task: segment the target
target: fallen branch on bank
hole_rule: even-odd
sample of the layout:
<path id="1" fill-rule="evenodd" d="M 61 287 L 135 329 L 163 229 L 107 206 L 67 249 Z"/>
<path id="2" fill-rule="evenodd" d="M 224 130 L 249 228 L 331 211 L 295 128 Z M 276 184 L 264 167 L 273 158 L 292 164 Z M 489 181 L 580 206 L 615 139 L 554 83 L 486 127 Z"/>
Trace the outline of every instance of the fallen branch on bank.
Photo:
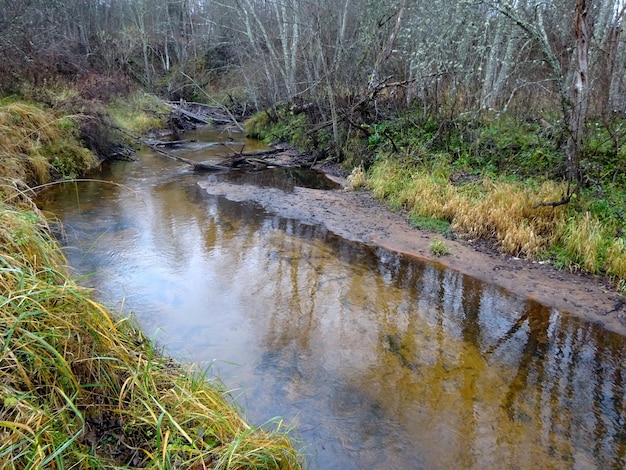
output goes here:
<path id="1" fill-rule="evenodd" d="M 555 208 L 561 205 L 568 204 L 571 200 L 577 194 L 579 190 L 579 185 L 576 186 L 575 189 L 570 192 L 570 186 L 568 182 L 568 187 L 566 195 L 559 201 L 547 202 L 540 202 L 533 206 L 533 209 L 536 209 L 540 207 L 550 207 Z"/>

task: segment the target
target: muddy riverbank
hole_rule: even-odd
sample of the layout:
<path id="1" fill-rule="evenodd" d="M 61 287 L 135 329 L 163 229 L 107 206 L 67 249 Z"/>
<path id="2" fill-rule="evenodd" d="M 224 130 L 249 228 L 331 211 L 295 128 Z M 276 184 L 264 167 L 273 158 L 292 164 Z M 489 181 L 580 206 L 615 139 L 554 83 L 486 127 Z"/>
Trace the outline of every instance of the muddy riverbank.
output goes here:
<path id="1" fill-rule="evenodd" d="M 620 334 L 626 335 L 626 299 L 616 293 L 605 278 L 559 270 L 547 263 L 533 262 L 501 254 L 484 242 L 445 240 L 451 253 L 438 257 L 433 255 L 429 248 L 430 242 L 441 235 L 413 229 L 402 215 L 391 211 L 365 191 L 351 191 L 344 189 L 345 181 L 342 177 L 328 175 L 342 185 L 341 189 L 328 191 L 296 187 L 291 193 L 275 189 L 221 182 L 204 181 L 199 183 L 209 194 L 220 195 L 234 201 L 249 201 L 257 203 L 270 212 L 306 223 L 323 225 L 328 230 L 349 240 L 375 245 L 419 259 L 443 265 L 452 269 L 506 289 L 516 294 L 529 297 L 547 306 L 559 309 L 565 313 L 582 317 Z"/>

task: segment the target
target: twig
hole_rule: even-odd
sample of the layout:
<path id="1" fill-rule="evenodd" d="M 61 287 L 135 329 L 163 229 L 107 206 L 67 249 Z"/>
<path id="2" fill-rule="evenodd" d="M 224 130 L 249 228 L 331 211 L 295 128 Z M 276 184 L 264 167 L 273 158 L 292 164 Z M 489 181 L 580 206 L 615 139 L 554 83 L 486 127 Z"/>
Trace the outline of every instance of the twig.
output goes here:
<path id="1" fill-rule="evenodd" d="M 578 193 L 579 188 L 579 184 L 573 189 L 575 190 L 570 191 L 570 182 L 568 182 L 568 186 L 566 194 L 560 201 L 548 202 L 540 202 L 533 206 L 533 209 L 536 209 L 540 207 L 550 207 L 554 208 L 558 206 L 568 204 L 573 196 Z"/>

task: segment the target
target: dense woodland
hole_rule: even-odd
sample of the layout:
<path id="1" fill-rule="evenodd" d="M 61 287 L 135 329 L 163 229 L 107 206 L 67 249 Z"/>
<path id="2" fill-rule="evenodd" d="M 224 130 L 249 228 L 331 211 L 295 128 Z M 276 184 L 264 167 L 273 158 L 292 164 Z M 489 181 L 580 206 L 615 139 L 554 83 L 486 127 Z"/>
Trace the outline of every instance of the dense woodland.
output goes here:
<path id="1" fill-rule="evenodd" d="M 546 0 L 542 2 L 477 0 L 410 2 L 406 0 L 221 0 L 0 0 L 0 92 L 47 104 L 73 115 L 90 115 L 81 121 L 80 137 L 100 158 L 120 152 L 107 136 L 105 103 L 139 89 L 169 100 L 205 103 L 221 107 L 229 117 L 246 118 L 246 133 L 270 141 L 288 141 L 313 156 L 315 162 L 337 162 L 344 170 L 361 169 L 371 178 L 367 185 L 393 206 L 408 209 L 416 218 L 438 219 L 463 233 L 494 241 L 500 249 L 511 254 L 553 260 L 558 266 L 607 274 L 626 292 L 626 40 L 622 32 L 626 8 L 625 0 Z M 524 198 L 508 187 L 509 202 L 496 198 L 493 183 L 523 184 Z M 446 191 L 460 196 L 463 202 L 453 210 L 449 195 L 429 210 L 429 204 Z M 416 196 L 432 177 L 439 178 L 431 193 Z M 510 207 L 518 199 L 525 199 L 516 219 Z M 537 191 L 545 182 L 555 183 L 550 190 Z M 458 216 L 479 211 L 463 223 Z M 410 172 L 425 171 L 424 182 L 421 178 Z M 525 235 L 510 234 L 511 227 Z M 496 199 L 485 203 L 487 193 Z"/>
<path id="2" fill-rule="evenodd" d="M 3 58 L 0 81 L 5 92 L 17 91 L 26 83 L 39 85 L 62 76 L 96 97 L 137 82 L 167 98 L 208 101 L 227 87 L 233 102 L 255 111 L 283 102 L 308 107 L 317 114 L 317 122 L 330 122 L 336 149 L 341 149 L 346 124 L 366 130 L 364 126 L 407 108 L 421 110 L 423 121 L 454 122 L 460 117 L 509 115 L 521 120 L 536 120 L 543 131 L 557 135 L 558 144 L 565 153 L 566 172 L 570 180 L 581 179 L 589 162 L 584 151 L 618 152 L 624 138 L 622 118 L 626 112 L 626 52 L 622 28 L 626 7 L 624 0 L 550 0 L 541 2 L 476 0 L 413 2 L 406 0 L 286 0 L 266 1 L 244 0 L 0 0 L 0 54 Z M 597 149 L 586 147 L 590 122 L 594 132 L 601 126 L 606 142 L 595 142 Z"/>

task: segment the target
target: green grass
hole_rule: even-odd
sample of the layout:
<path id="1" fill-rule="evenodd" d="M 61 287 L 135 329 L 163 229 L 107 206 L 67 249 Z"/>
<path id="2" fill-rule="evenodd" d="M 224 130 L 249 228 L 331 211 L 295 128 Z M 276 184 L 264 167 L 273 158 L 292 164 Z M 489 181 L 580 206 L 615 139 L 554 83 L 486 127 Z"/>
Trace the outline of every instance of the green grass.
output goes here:
<path id="1" fill-rule="evenodd" d="M 248 426 L 221 383 L 163 357 L 129 319 L 116 319 L 92 299 L 89 291 L 78 286 L 63 272 L 64 258 L 39 214 L 2 205 L 0 209 L 0 316 L 0 364 L 0 394 L 4 399 L 0 414 L 0 466 L 10 465 L 14 468 L 77 467 L 117 467 L 142 465 L 148 468 L 178 467 L 184 468 L 205 463 L 215 468 L 292 469 L 301 467 L 300 459 L 287 437 L 281 420 L 269 423 L 264 429 Z"/>
<path id="2" fill-rule="evenodd" d="M 133 135 L 139 136 L 153 130 L 163 128 L 164 117 L 168 115 L 169 109 L 163 104 L 159 98 L 154 95 L 138 91 L 129 96 L 125 96 L 112 101 L 107 108 L 112 118 L 115 125 Z"/>
<path id="3" fill-rule="evenodd" d="M 275 419 L 260 427 L 251 426 L 244 420 L 240 409 L 218 379 L 210 379 L 207 373 L 173 361 L 162 355 L 129 318 L 117 318 L 93 299 L 90 291 L 77 285 L 65 270 L 66 261 L 46 222 L 31 200 L 27 183 L 40 185 L 60 175 L 54 173 L 55 158 L 74 173 L 85 169 L 82 152 L 64 153 L 57 140 L 74 131 L 72 122 L 36 105 L 13 101 L 0 106 L 0 291 L 0 468 L 28 469 L 51 468 L 130 468 L 300 469 L 303 464 L 281 420 Z M 49 154 L 40 151 L 48 145 Z"/>
<path id="4" fill-rule="evenodd" d="M 447 255 L 450 253 L 449 249 L 446 244 L 445 241 L 439 239 L 435 239 L 429 243 L 429 248 L 432 253 L 436 256 L 440 256 Z"/>
<path id="5" fill-rule="evenodd" d="M 434 218 L 415 215 L 411 214 L 409 217 L 409 221 L 411 225 L 418 229 L 442 234 L 447 237 L 451 237 L 453 235 L 451 231 L 450 224 L 448 221 Z"/>

